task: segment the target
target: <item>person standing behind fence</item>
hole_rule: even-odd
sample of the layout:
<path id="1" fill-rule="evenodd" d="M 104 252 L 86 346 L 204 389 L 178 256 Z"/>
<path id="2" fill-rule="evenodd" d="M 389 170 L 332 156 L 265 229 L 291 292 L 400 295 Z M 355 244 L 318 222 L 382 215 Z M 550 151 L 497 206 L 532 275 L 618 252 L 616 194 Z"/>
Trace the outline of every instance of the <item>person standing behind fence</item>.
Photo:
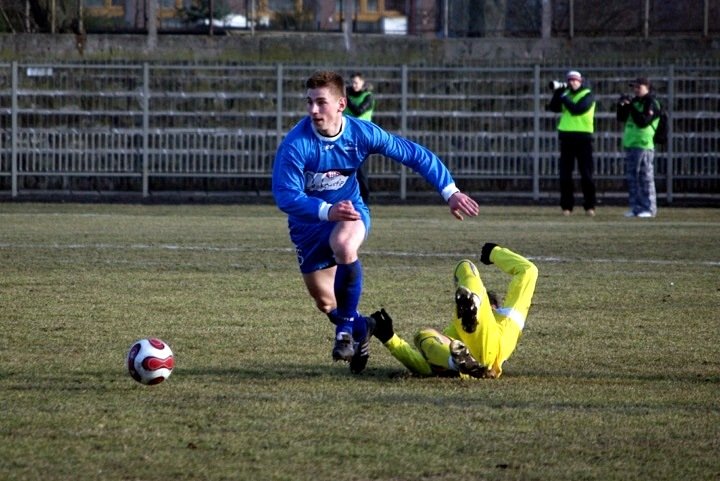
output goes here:
<path id="1" fill-rule="evenodd" d="M 654 218 L 657 213 L 655 184 L 654 179 L 654 135 L 659 123 L 661 107 L 659 103 L 650 92 L 651 85 L 647 77 L 640 77 L 629 84 L 633 88 L 635 96 L 622 95 L 617 105 L 617 120 L 624 123 L 623 144 L 626 154 L 625 167 L 629 198 L 629 210 L 625 213 L 625 217 Z"/>
<path id="2" fill-rule="evenodd" d="M 585 85 L 581 74 L 577 71 L 572 70 L 567 73 L 566 77 L 567 83 L 557 82 L 552 82 L 553 94 L 552 99 L 546 107 L 549 111 L 560 113 L 558 126 L 560 150 L 559 169 L 560 195 L 560 203 L 563 215 L 570 215 L 574 207 L 574 198 L 573 175 L 575 160 L 577 158 L 578 168 L 581 178 L 581 186 L 584 198 L 583 206 L 587 215 L 595 216 L 596 192 L 593 177 L 593 162 L 592 135 L 594 131 L 594 120 L 595 102 L 593 92 Z"/>
<path id="3" fill-rule="evenodd" d="M 370 86 L 366 84 L 363 76 L 361 72 L 356 72 L 351 75 L 351 85 L 346 88 L 347 106 L 343 113 L 346 115 L 358 118 L 363 120 L 372 121 L 375 105 L 375 99 Z M 366 205 L 369 200 L 369 185 L 367 167 L 366 161 L 357 172 L 357 179 L 359 183 L 361 196 Z"/>

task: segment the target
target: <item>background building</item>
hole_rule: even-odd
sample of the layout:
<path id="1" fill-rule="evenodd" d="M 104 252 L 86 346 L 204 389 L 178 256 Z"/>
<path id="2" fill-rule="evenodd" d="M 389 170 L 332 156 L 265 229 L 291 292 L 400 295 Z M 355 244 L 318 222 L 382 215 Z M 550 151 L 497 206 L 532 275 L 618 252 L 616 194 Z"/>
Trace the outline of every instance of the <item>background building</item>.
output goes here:
<path id="1" fill-rule="evenodd" d="M 202 33 L 217 33 L 236 30 L 317 31 L 343 31 L 346 25 L 355 33 L 377 33 L 448 37 L 529 37 L 622 36 L 699 35 L 707 37 L 720 32 L 720 2 L 712 0 L 686 0 L 682 2 L 664 2 L 648 0 L 559 0 L 555 1 L 523 0 L 4 0 L 0 6 L 0 32 L 36 32 L 51 33 L 75 31 L 104 32 L 144 31 L 150 27 L 149 11 L 157 11 L 157 26 L 160 31 L 178 31 Z M 209 17 L 216 19 L 211 30 Z"/>

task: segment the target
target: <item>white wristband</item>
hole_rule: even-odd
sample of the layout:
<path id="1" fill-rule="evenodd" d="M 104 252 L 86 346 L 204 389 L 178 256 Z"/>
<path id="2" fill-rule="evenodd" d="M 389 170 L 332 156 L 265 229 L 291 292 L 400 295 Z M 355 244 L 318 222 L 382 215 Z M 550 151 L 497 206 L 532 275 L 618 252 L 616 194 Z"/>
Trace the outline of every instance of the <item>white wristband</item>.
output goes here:
<path id="1" fill-rule="evenodd" d="M 320 220 L 324 221 L 328 221 L 329 211 L 332 206 L 333 205 L 328 203 L 324 202 L 320 205 L 318 212 L 318 216 Z"/>
<path id="2" fill-rule="evenodd" d="M 441 194 L 445 201 L 448 202 L 450 198 L 453 195 L 458 192 L 460 192 L 460 190 L 456 187 L 455 183 L 451 183 L 442 190 Z"/>

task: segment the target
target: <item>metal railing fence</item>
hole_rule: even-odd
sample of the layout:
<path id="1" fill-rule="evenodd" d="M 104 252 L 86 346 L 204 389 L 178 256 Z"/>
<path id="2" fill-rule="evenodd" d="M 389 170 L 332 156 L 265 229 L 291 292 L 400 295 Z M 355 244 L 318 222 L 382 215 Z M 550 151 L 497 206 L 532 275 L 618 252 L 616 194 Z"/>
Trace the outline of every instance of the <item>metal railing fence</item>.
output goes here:
<path id="1" fill-rule="evenodd" d="M 87 191 L 138 193 L 144 197 L 163 192 L 244 192 L 268 194 L 274 153 L 284 134 L 304 115 L 304 81 L 316 67 L 289 65 L 193 65 L 135 64 L 33 64 L 0 62 L 0 189 L 14 198 L 40 192 L 65 193 Z M 544 111 L 551 94 L 547 82 L 564 76 L 564 71 L 555 66 L 529 65 L 491 68 L 431 67 L 361 67 L 378 100 L 374 121 L 388 130 L 417 141 L 432 149 L 446 162 L 463 189 L 481 194 L 538 199 L 557 195 L 557 114 Z M 615 118 L 615 103 L 620 93 L 629 93 L 628 81 L 641 73 L 652 79 L 657 96 L 670 112 L 670 142 L 656 152 L 656 178 L 660 197 L 671 203 L 677 197 L 720 200 L 720 65 L 699 61 L 676 66 L 593 66 L 582 69 L 597 99 L 594 151 L 595 172 L 599 198 L 624 197 L 624 156 L 621 146 L 622 129 Z M 406 197 L 424 194 L 429 188 L 414 174 L 389 159 L 374 155 L 369 162 L 371 186 L 378 195 Z M 358 69 L 357 65 L 341 69 L 344 75 Z"/>

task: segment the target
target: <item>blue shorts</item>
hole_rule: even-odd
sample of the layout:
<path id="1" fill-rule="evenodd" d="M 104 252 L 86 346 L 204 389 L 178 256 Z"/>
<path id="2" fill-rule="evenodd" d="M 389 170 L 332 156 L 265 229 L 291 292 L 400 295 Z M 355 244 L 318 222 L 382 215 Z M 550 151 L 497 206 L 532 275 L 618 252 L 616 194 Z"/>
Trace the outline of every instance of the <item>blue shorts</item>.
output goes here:
<path id="1" fill-rule="evenodd" d="M 336 222 L 326 222 L 308 223 L 292 223 L 290 226 L 290 237 L 296 249 L 296 253 L 301 273 L 305 274 L 328 268 L 337 265 L 329 241 L 333 229 L 336 225 Z M 370 219 L 369 211 L 360 211 L 362 219 L 366 229 L 366 239 L 370 231 L 371 220 Z"/>

